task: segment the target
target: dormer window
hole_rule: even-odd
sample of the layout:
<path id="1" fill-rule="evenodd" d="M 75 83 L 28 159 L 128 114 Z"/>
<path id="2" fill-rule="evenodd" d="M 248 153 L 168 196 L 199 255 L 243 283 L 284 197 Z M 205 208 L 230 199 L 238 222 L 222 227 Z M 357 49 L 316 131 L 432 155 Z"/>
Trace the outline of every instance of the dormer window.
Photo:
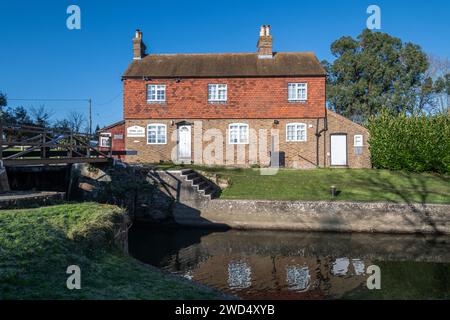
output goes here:
<path id="1" fill-rule="evenodd" d="M 289 83 L 288 86 L 288 101 L 291 102 L 302 102 L 307 100 L 307 83 Z"/>
<path id="2" fill-rule="evenodd" d="M 164 103 L 166 100 L 166 86 L 164 85 L 147 85 L 147 103 Z"/>
<path id="3" fill-rule="evenodd" d="M 208 87 L 208 102 L 213 103 L 222 103 L 227 101 L 227 85 L 225 84 L 209 84 Z"/>

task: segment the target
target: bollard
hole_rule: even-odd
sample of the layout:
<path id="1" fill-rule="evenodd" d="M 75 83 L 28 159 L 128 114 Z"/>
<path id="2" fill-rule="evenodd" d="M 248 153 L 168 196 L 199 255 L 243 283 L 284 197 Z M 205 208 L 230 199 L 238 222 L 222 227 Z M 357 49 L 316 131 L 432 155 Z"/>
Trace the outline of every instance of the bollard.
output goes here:
<path id="1" fill-rule="evenodd" d="M 337 190 L 335 186 L 331 186 L 330 189 L 331 197 L 334 198 L 335 198 L 337 194 Z"/>

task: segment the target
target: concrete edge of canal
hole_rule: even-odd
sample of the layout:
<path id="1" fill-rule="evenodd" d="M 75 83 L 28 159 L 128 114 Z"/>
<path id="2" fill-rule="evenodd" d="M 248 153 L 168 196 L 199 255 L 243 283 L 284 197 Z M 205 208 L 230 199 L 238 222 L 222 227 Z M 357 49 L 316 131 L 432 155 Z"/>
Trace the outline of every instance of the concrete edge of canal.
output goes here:
<path id="1" fill-rule="evenodd" d="M 177 205 L 174 209 L 174 217 L 176 222 L 181 225 L 198 226 L 213 226 L 221 225 L 239 229 L 292 230 L 317 231 L 352 232 L 408 233 L 419 233 L 450 234 L 450 205 L 430 204 L 415 204 L 348 202 L 333 202 L 319 201 L 315 202 L 295 201 L 241 200 L 226 200 L 217 199 L 206 201 L 195 208 L 190 207 L 185 204 Z"/>

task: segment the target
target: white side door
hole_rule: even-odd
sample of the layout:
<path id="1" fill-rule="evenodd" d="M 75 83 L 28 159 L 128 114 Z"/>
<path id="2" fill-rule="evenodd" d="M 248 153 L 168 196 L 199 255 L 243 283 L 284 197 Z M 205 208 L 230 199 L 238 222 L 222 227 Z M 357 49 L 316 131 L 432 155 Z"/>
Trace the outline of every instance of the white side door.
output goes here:
<path id="1" fill-rule="evenodd" d="M 339 135 L 335 134 L 337 135 L 331 135 L 331 165 L 342 166 L 348 165 L 347 164 L 347 136 L 345 135 Z"/>
<path id="2" fill-rule="evenodd" d="M 191 158 L 191 126 L 180 126 L 178 129 L 178 158 L 181 160 L 190 160 Z"/>

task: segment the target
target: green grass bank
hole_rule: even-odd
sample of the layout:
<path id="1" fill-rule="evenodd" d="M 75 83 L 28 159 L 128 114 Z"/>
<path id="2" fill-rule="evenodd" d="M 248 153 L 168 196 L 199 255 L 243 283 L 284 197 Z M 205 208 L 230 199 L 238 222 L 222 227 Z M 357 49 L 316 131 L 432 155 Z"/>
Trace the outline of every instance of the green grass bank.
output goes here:
<path id="1" fill-rule="evenodd" d="M 67 204 L 31 209 L 0 211 L 0 299 L 206 299 L 218 297 L 216 292 L 193 285 L 166 275 L 150 268 L 121 252 L 113 243 L 115 226 L 123 220 L 124 212 L 118 207 L 93 203 L 82 203 L 80 204 Z M 69 265 L 78 265 L 81 269 L 81 290 L 69 290 L 66 286 L 67 277 L 66 270 Z"/>
<path id="2" fill-rule="evenodd" d="M 182 166 L 164 165 L 157 168 L 167 169 L 191 168 L 216 174 L 221 177 L 229 180 L 229 186 L 222 191 L 221 198 L 226 199 L 290 200 L 321 201 L 321 200 L 387 202 L 402 203 L 450 203 L 450 176 L 427 173 L 412 173 L 400 171 L 396 171 L 369 169 L 332 169 L 326 168 L 306 170 L 281 169 L 274 175 L 262 175 L 260 169 L 249 169 L 216 167 Z M 337 198 L 331 199 L 329 188 L 334 185 L 339 192 Z"/>

